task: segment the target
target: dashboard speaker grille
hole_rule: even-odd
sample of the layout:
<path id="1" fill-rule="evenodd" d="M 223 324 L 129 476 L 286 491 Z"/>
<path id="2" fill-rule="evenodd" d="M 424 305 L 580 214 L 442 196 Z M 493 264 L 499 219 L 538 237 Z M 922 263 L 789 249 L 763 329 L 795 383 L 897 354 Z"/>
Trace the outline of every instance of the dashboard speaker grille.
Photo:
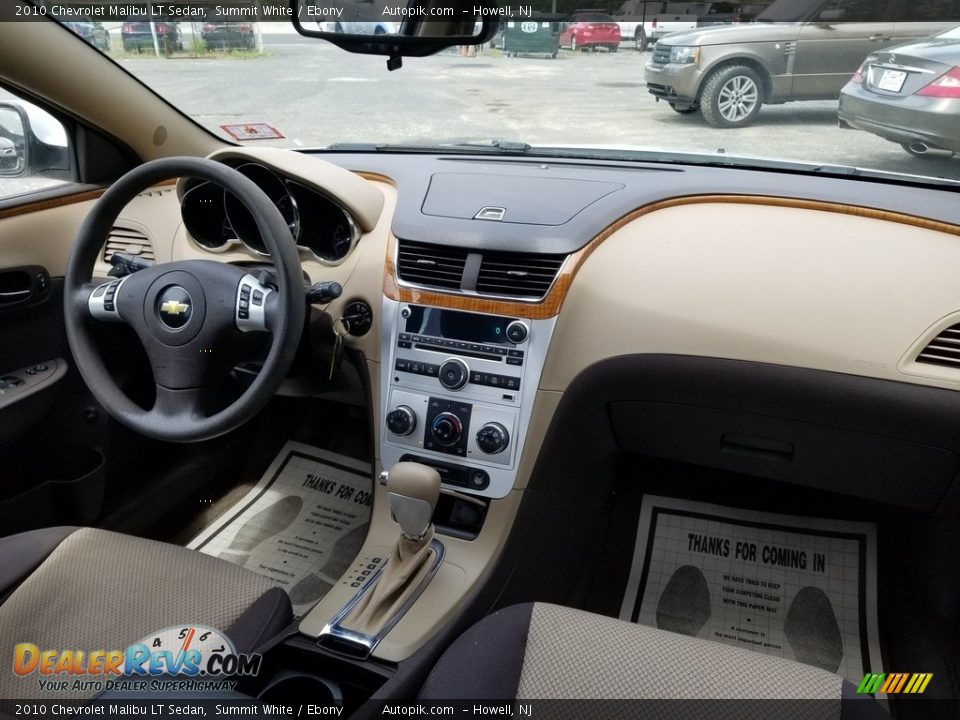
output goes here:
<path id="1" fill-rule="evenodd" d="M 124 252 L 151 261 L 156 261 L 154 249 L 148 237 L 139 231 L 128 227 L 114 226 L 111 230 L 104 247 L 103 256 L 103 261 L 109 263 L 114 252 Z"/>
<path id="2" fill-rule="evenodd" d="M 565 255 L 552 255 L 528 253 L 500 252 L 488 252 L 483 253 L 476 285 L 477 293 L 484 294 L 540 299 L 544 297 L 553 283 L 566 257 Z"/>
<path id="3" fill-rule="evenodd" d="M 920 353 L 916 359 L 917 363 L 922 363 L 960 369 L 960 324 L 955 324 L 940 332 Z"/>
<path id="4" fill-rule="evenodd" d="M 398 240 L 397 274 L 401 280 L 423 286 L 451 290 L 460 289 L 468 252 L 464 249 L 441 246 L 406 240 Z"/>

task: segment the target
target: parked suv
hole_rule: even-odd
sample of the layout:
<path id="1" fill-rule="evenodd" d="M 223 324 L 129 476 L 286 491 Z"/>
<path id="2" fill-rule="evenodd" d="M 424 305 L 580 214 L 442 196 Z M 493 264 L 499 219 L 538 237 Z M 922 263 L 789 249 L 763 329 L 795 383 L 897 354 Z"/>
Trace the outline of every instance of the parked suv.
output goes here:
<path id="1" fill-rule="evenodd" d="M 960 22 L 960 0 L 931 0 L 921 3 L 911 0 L 776 0 L 750 24 L 709 28 L 671 35 L 658 42 L 644 73 L 649 92 L 668 103 L 675 111 L 686 114 L 701 109 L 704 119 L 712 126 L 724 128 L 742 127 L 753 123 L 765 103 L 776 104 L 789 101 L 834 99 L 869 53 L 947 30 Z"/>

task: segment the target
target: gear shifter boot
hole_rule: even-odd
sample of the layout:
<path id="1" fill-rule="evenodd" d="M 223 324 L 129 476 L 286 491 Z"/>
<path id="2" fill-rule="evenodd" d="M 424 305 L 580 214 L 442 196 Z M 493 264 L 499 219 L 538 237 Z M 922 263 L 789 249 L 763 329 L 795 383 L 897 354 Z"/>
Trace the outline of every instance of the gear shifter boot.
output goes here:
<path id="1" fill-rule="evenodd" d="M 341 627 L 371 636 L 376 635 L 381 628 L 403 608 L 404 604 L 414 596 L 423 581 L 436 567 L 436 552 L 431 545 L 434 532 L 431 518 L 440 492 L 441 476 L 432 468 L 417 463 L 404 462 L 393 465 L 387 476 L 387 491 L 394 517 L 400 526 L 401 532 L 398 541 L 374 585 L 368 589 L 357 604 L 341 622 Z"/>
<path id="2" fill-rule="evenodd" d="M 434 551 L 430 546 L 433 535 L 432 525 L 420 541 L 412 541 L 402 536 L 388 559 L 374 587 L 366 593 L 358 604 L 342 622 L 341 626 L 371 636 L 376 634 L 402 607 L 411 594 L 420 584 L 433 565 Z"/>

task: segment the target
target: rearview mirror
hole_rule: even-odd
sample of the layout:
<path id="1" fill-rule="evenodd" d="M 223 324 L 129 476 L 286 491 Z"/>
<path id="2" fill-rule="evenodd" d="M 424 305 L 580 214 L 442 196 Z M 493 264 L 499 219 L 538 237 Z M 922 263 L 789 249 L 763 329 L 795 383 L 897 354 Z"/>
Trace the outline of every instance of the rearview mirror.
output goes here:
<path id="1" fill-rule="evenodd" d="M 325 39 L 347 51 L 391 56 L 387 66 L 395 70 L 403 56 L 425 56 L 451 46 L 481 44 L 494 34 L 496 27 L 487 13 L 477 12 L 481 8 L 495 9 L 495 0 L 291 0 L 294 27 L 301 35 Z"/>

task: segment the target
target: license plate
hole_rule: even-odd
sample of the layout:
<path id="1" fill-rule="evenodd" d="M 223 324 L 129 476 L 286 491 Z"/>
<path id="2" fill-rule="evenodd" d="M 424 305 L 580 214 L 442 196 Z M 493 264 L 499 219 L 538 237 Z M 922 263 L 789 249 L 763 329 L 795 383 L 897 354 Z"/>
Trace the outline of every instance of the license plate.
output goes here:
<path id="1" fill-rule="evenodd" d="M 907 72 L 896 70 L 884 69 L 877 84 L 877 88 L 883 90 L 891 92 L 900 92 L 905 82 L 907 76 Z"/>

